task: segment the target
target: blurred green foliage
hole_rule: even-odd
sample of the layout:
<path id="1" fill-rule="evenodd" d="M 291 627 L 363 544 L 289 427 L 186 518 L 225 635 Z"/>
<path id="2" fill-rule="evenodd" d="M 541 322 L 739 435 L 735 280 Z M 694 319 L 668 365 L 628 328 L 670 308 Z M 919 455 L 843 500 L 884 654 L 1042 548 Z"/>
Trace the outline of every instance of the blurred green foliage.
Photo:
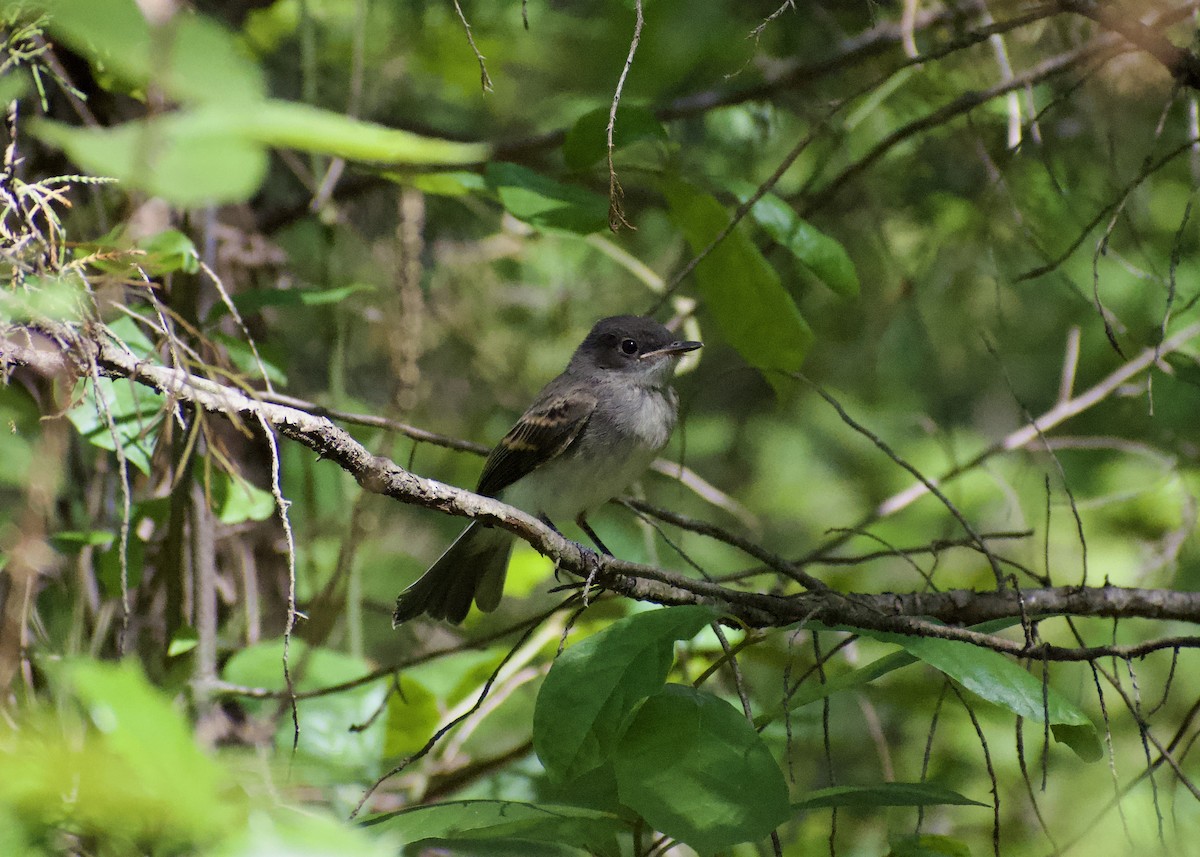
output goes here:
<path id="1" fill-rule="evenodd" d="M 136 354 L 248 390 L 268 387 L 334 411 L 378 415 L 485 446 L 498 439 L 599 316 L 655 309 L 707 345 L 679 382 L 683 420 L 664 457 L 686 464 L 722 496 L 652 472 L 638 490 L 655 504 L 717 523 L 792 559 L 839 541 L 807 570 L 844 593 L 994 588 L 994 571 L 933 496 L 873 517 L 914 479 L 794 376 L 801 371 L 925 477 L 945 475 L 1197 321 L 1196 96 L 1150 58 L 1082 18 L 1031 3 L 920 5 L 909 33 L 899 3 L 650 2 L 614 128 L 612 160 L 629 229 L 611 234 L 607 129 L 613 92 L 635 31 L 633 2 L 462 4 L 479 59 L 453 3 L 206 0 L 154 22 L 131 0 L 28 0 L 6 4 L 2 100 L 16 103 L 3 189 L 0 322 L 85 322 Z M 349 475 L 282 440 L 278 471 L 295 547 L 293 567 L 275 503 L 271 453 L 256 426 L 198 416 L 148 388 L 77 366 L 74 377 L 14 371 L 0 388 L 0 669 L 8 708 L 0 719 L 0 853 L 284 855 L 397 853 L 644 854 L 677 838 L 676 853 L 769 854 L 772 828 L 786 853 L 839 854 L 989 854 L 995 797 L 1002 854 L 1184 852 L 1200 830 L 1200 805 L 1159 756 L 1152 735 L 1189 771 L 1198 686 L 1189 649 L 1123 662 L 1024 664 L 958 643 L 809 627 L 714 634 L 700 608 L 651 610 L 610 598 L 528 629 L 525 621 L 560 602 L 547 560 L 519 548 L 501 610 L 452 629 L 423 623 L 390 629 L 390 601 L 443 550 L 462 522 L 362 492 Z M 1197 347 L 1189 341 L 1046 431 L 1047 442 L 990 456 L 941 488 L 978 531 L 1014 534 L 990 543 L 1021 588 L 1089 583 L 1200 591 Z M 746 588 L 795 591 L 731 546 L 609 507 L 592 520 L 617 555 L 695 576 L 746 573 Z M 372 425 L 347 423 L 364 445 L 423 476 L 473 486 L 481 459 Z M 1194 632 L 1188 623 L 1044 618 L 1036 633 L 1060 646 L 1123 644 Z M 776 171 L 776 183 L 679 284 L 674 279 Z M 1032 80 L 966 112 L 954 108 L 1015 74 Z M 363 827 L 346 821 L 376 779 L 402 766 L 370 795 Z M 300 616 L 283 655 L 292 574 Z M 1180 15 L 1167 37 L 1189 45 L 1193 27 Z"/>

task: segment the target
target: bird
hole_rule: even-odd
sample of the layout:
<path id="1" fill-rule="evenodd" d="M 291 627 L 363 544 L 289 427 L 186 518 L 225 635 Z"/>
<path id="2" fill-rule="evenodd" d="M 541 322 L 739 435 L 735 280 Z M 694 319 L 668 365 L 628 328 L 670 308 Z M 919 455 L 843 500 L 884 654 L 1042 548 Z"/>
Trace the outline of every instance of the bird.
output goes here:
<path id="1" fill-rule="evenodd" d="M 603 553 L 612 555 L 589 525 L 585 515 L 614 497 L 638 479 L 668 441 L 677 420 L 678 395 L 670 384 L 680 357 L 703 346 L 701 342 L 679 340 L 662 324 L 649 317 L 622 315 L 598 320 L 573 354 L 566 369 L 543 388 L 524 413 L 488 455 L 475 493 L 500 500 L 535 516 L 557 531 L 554 520 L 574 520 Z M 421 614 L 459 624 L 469 613 L 472 602 L 483 612 L 495 611 L 501 600 L 508 563 L 515 535 L 478 520 L 472 522 L 419 579 L 399 595 L 393 616 L 393 628 Z"/>

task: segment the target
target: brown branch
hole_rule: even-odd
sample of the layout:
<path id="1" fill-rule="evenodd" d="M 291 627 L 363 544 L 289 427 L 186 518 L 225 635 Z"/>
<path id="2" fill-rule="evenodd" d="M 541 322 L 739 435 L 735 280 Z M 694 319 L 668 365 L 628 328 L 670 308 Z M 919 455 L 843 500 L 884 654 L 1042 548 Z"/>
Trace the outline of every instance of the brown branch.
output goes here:
<path id="1" fill-rule="evenodd" d="M 1161 63 L 1179 84 L 1200 90 L 1200 57 L 1193 53 L 1172 43 L 1161 32 L 1133 17 L 1124 14 L 1111 3 L 1103 4 L 1088 0 L 1056 0 L 1057 7 L 1063 11 L 1080 15 L 1096 22 L 1106 29 L 1119 34 Z"/>
<path id="2" fill-rule="evenodd" d="M 641 39 L 644 23 L 643 5 L 641 0 L 635 0 L 635 26 L 628 54 L 618 80 L 611 103 L 606 131 L 606 152 L 609 181 L 609 205 L 608 224 L 611 231 L 617 233 L 623 227 L 633 228 L 625 216 L 622 203 L 623 190 L 618 179 L 614 163 L 614 135 L 618 109 L 626 81 Z"/>
<path id="3" fill-rule="evenodd" d="M 722 611 L 729 620 L 748 627 L 772 628 L 816 618 L 827 625 L 855 627 L 968 642 L 1010 655 L 1055 660 L 1086 660 L 1104 656 L 1137 657 L 1162 648 L 1200 648 L 1200 637 L 1181 637 L 1124 647 L 1073 648 L 1018 642 L 961 627 L 992 620 L 1063 615 L 1200 622 L 1200 593 L 1107 587 L 928 593 L 845 594 L 826 589 L 788 596 L 742 591 L 656 567 L 601 556 L 596 580 L 606 589 L 626 597 L 663 604 L 709 604 Z M 170 399 L 230 418 L 269 424 L 277 433 L 303 445 L 351 473 L 364 488 L 407 503 L 463 517 L 479 518 L 515 534 L 567 571 L 585 579 L 595 568 L 594 555 L 585 556 L 579 546 L 525 513 L 503 503 L 411 473 L 387 459 L 376 456 L 327 419 L 281 405 L 259 401 L 241 391 L 174 369 L 146 362 L 114 343 L 61 324 L 41 326 L 47 341 L 55 342 L 75 366 L 92 362 L 102 375 L 136 381 L 167 395 Z M 24 327 L 0 328 L 0 378 L 9 366 L 24 365 L 41 357 Z"/>
<path id="4" fill-rule="evenodd" d="M 849 165 L 805 202 L 802 214 L 806 216 L 828 204 L 846 183 L 858 177 L 899 144 L 920 133 L 934 129 L 964 115 L 997 97 L 1040 83 L 1067 72 L 1079 65 L 1092 60 L 1103 62 L 1128 50 L 1115 33 L 1097 37 L 1077 50 L 1048 59 L 1019 75 L 1012 77 L 984 90 L 964 93 L 951 102 L 893 131 L 879 142 L 861 158 Z M 1142 25 L 1151 33 L 1158 33 L 1153 27 L 1165 27 L 1182 19 L 1196 10 L 1198 4 L 1193 2 L 1157 15 L 1151 26 Z M 1040 11 L 1017 20 L 1023 25 L 1044 16 Z M 994 31 L 994 25 L 979 32 Z"/>

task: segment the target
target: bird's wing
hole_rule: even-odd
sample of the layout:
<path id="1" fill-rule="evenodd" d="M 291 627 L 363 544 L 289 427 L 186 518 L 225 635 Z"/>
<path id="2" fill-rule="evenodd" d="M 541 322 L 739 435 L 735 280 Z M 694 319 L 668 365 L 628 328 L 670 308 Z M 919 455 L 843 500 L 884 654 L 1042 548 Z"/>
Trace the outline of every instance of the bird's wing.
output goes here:
<path id="1" fill-rule="evenodd" d="M 596 407 L 596 396 L 580 391 L 573 391 L 566 395 L 550 395 L 537 400 L 494 448 L 487 458 L 476 492 L 488 496 L 493 496 L 540 466 L 562 454 L 580 434 Z"/>

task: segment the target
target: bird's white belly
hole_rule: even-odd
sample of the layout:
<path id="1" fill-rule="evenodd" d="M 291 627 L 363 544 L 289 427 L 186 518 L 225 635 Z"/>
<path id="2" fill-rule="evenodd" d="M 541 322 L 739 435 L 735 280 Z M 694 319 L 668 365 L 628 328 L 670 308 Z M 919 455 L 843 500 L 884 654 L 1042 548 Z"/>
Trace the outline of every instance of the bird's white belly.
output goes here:
<path id="1" fill-rule="evenodd" d="M 633 391 L 620 421 L 592 421 L 573 445 L 559 457 L 539 467 L 502 492 L 502 500 L 535 515 L 543 515 L 557 524 L 575 520 L 578 515 L 589 512 L 623 492 L 642 475 L 667 442 L 675 423 L 675 405 L 672 391 Z"/>
<path id="2" fill-rule="evenodd" d="M 503 500 L 533 515 L 544 515 L 557 524 L 573 521 L 578 515 L 592 511 L 626 489 L 643 474 L 657 453 L 657 449 L 641 448 L 636 453 L 618 461 L 599 459 L 555 460 L 544 465 L 528 475 L 503 492 Z"/>

